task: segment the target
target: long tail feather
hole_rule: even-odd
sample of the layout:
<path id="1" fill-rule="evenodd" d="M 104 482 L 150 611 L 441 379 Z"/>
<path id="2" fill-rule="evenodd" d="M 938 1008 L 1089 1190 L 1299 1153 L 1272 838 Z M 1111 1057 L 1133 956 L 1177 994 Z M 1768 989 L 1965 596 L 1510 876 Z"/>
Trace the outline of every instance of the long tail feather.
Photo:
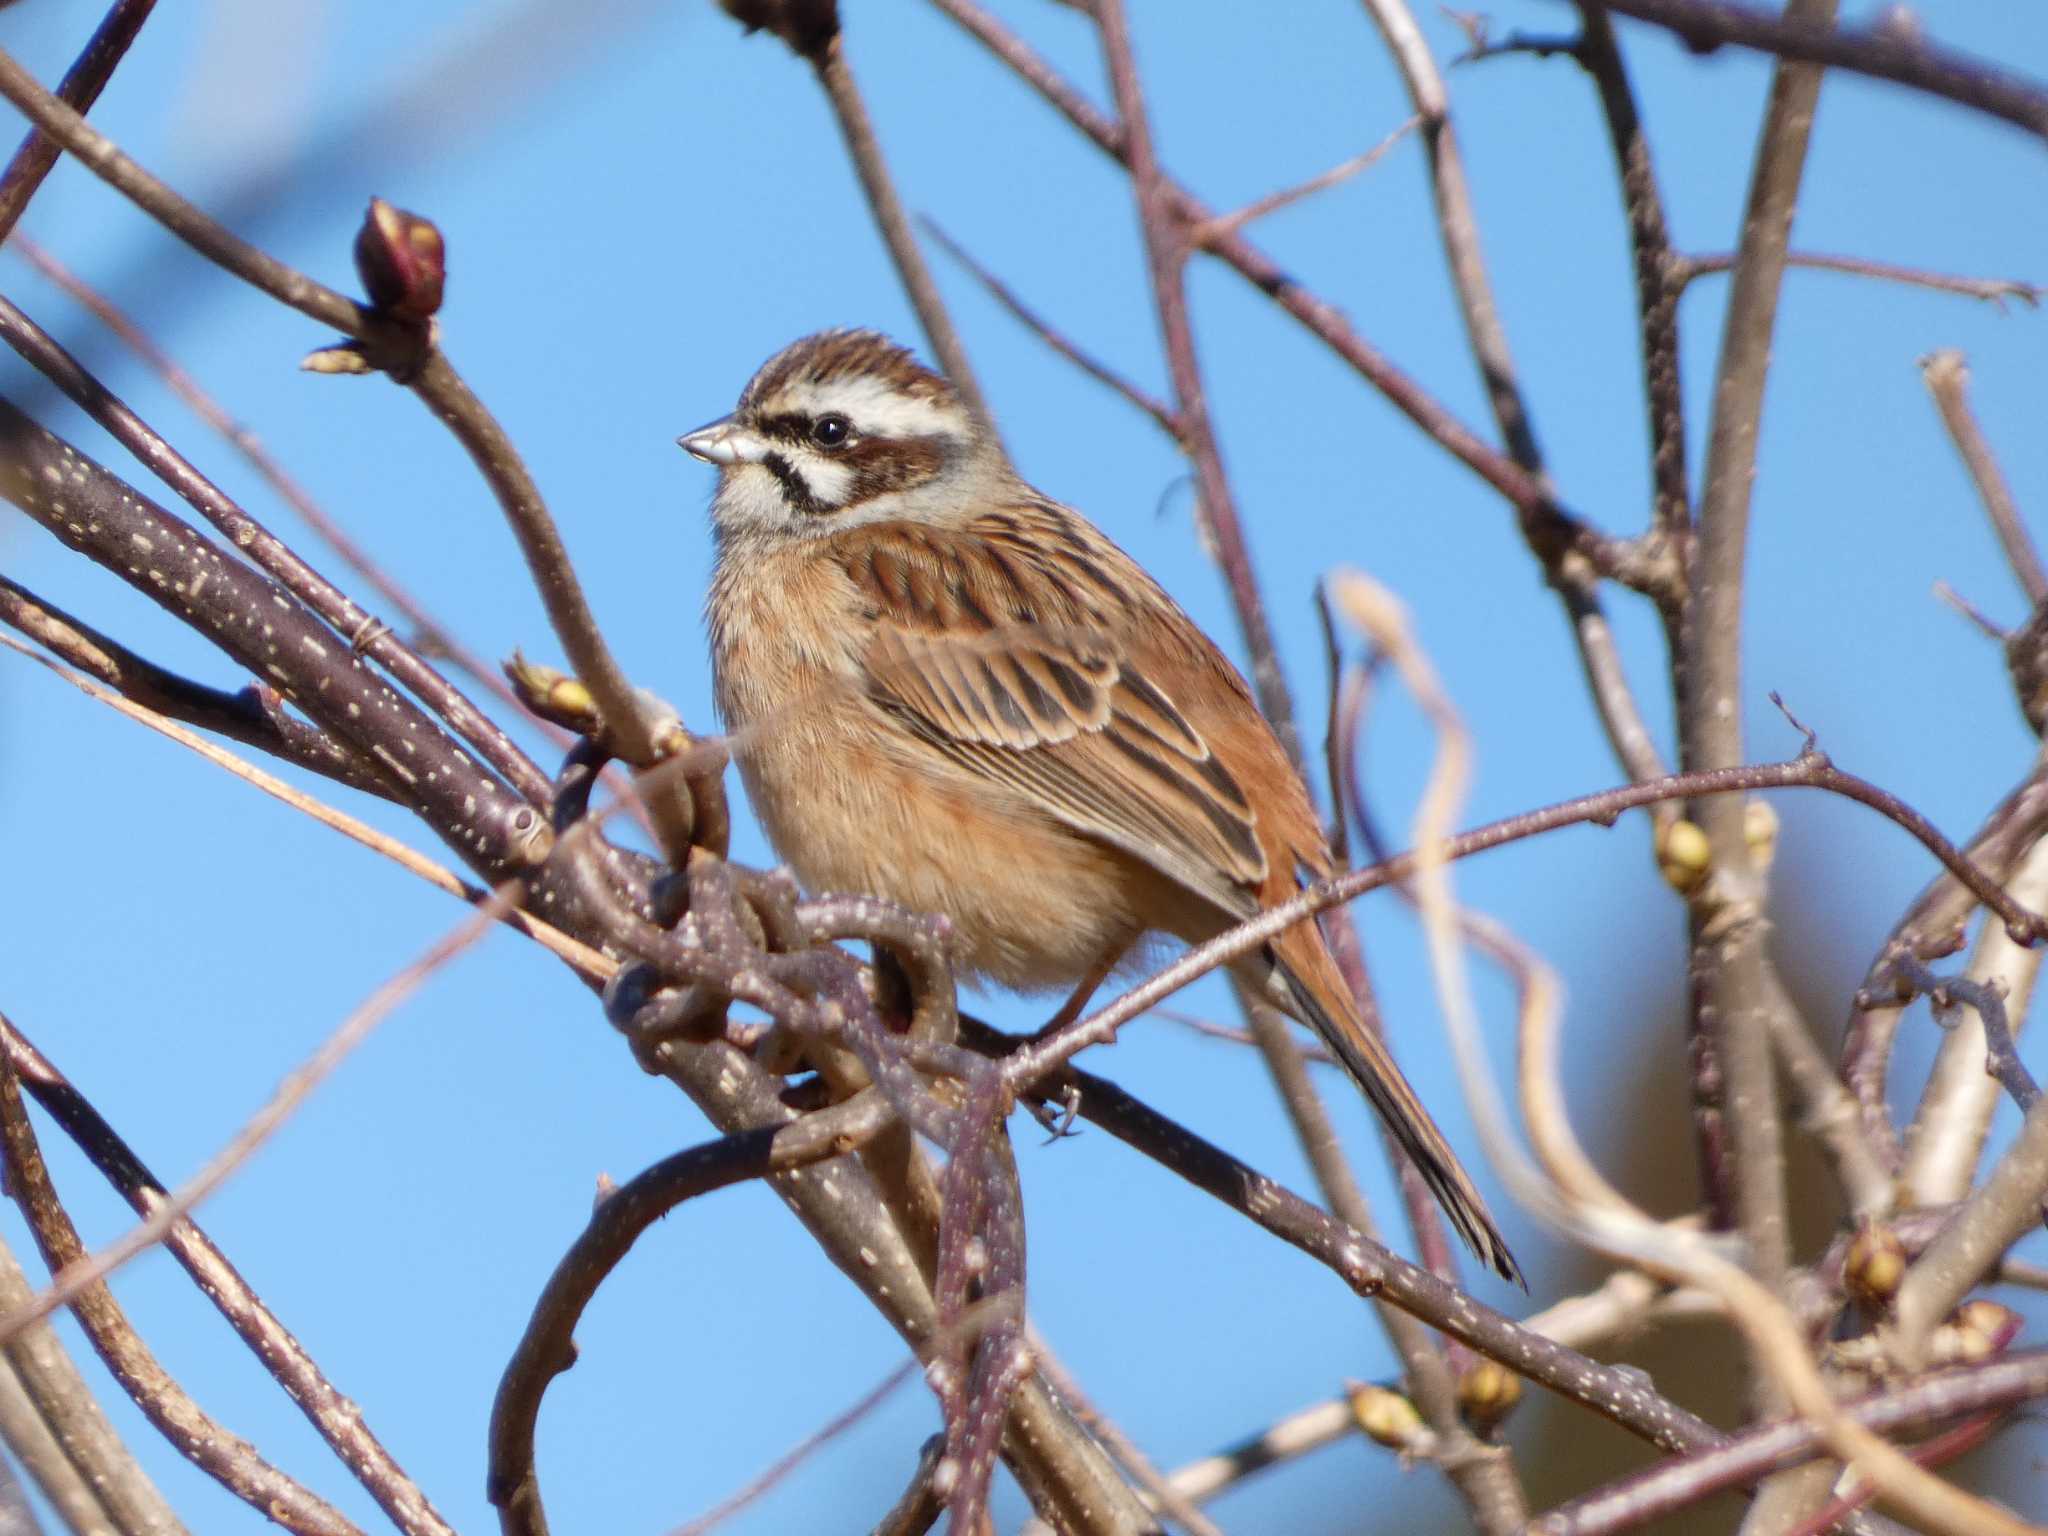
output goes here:
<path id="1" fill-rule="evenodd" d="M 1298 929 L 1287 938 L 1306 937 L 1308 944 L 1283 942 L 1274 973 L 1282 1006 L 1313 1029 L 1358 1084 L 1396 1142 L 1410 1158 L 1468 1248 L 1503 1277 L 1527 1289 L 1524 1276 L 1473 1182 L 1381 1041 L 1367 1029 L 1318 934 Z"/>

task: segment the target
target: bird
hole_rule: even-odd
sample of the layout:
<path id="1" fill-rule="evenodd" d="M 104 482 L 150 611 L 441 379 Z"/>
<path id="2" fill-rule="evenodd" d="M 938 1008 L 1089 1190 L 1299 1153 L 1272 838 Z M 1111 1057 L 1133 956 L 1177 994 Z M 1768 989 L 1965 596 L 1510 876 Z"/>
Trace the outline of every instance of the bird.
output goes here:
<path id="1" fill-rule="evenodd" d="M 1029 992 L 1071 987 L 1067 1018 L 1102 981 L 1160 937 L 1198 944 L 1285 900 L 1331 871 L 1329 844 L 1305 786 L 1237 669 L 1156 581 L 1084 516 L 1031 487 L 949 382 L 878 331 L 832 328 L 786 345 L 755 372 L 731 414 L 678 438 L 679 446 L 720 471 L 710 508 L 716 559 L 705 603 L 715 696 L 750 803 L 778 855 L 811 890 L 865 893 L 947 918 L 956 976 Z M 1359 1008 L 1313 918 L 1295 924 L 1232 967 L 1257 996 L 1313 1030 L 1347 1071 L 1418 1169 L 1465 1244 L 1506 1279 L 1522 1274 L 1477 1188 Z"/>

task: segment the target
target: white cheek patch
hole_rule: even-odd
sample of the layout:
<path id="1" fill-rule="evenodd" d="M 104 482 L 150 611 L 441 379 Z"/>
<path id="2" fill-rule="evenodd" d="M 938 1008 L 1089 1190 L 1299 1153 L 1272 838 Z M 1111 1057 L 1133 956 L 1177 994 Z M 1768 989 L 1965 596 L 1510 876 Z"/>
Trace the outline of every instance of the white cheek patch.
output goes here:
<path id="1" fill-rule="evenodd" d="M 812 453 L 788 456 L 792 468 L 805 485 L 814 501 L 824 507 L 831 508 L 843 505 L 852 493 L 855 472 L 847 464 Z"/>
<path id="2" fill-rule="evenodd" d="M 724 472 L 712 503 L 712 516 L 718 526 L 730 532 L 774 529 L 786 526 L 793 517 L 782 488 L 770 471 L 762 465 L 744 465 Z"/>
<path id="3" fill-rule="evenodd" d="M 909 438 L 936 435 L 958 436 L 969 431 L 969 420 L 956 404 L 907 394 L 880 379 L 840 378 L 823 385 L 800 383 L 788 389 L 778 398 L 777 407 L 813 417 L 836 412 L 848 417 L 857 431 L 865 435 L 892 438 Z"/>

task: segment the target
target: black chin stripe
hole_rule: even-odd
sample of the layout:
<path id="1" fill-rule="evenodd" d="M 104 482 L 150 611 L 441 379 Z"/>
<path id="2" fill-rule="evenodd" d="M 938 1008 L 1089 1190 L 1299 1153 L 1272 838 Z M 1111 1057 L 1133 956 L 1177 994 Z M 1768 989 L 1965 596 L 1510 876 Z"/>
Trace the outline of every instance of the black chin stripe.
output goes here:
<path id="1" fill-rule="evenodd" d="M 818 501 L 812 494 L 806 481 L 785 456 L 778 451 L 769 451 L 761 461 L 779 482 L 786 500 L 794 512 L 805 515 L 817 515 L 834 510 Z"/>

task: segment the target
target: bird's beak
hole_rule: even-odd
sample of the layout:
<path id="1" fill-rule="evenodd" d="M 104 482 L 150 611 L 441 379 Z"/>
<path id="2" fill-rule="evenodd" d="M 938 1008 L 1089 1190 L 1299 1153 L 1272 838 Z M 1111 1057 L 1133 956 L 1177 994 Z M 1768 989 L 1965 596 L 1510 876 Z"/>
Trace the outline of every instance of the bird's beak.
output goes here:
<path id="1" fill-rule="evenodd" d="M 679 446 L 701 460 L 720 465 L 762 462 L 769 452 L 769 444 L 761 435 L 741 425 L 736 419 L 729 417 L 715 421 L 677 438 Z"/>

